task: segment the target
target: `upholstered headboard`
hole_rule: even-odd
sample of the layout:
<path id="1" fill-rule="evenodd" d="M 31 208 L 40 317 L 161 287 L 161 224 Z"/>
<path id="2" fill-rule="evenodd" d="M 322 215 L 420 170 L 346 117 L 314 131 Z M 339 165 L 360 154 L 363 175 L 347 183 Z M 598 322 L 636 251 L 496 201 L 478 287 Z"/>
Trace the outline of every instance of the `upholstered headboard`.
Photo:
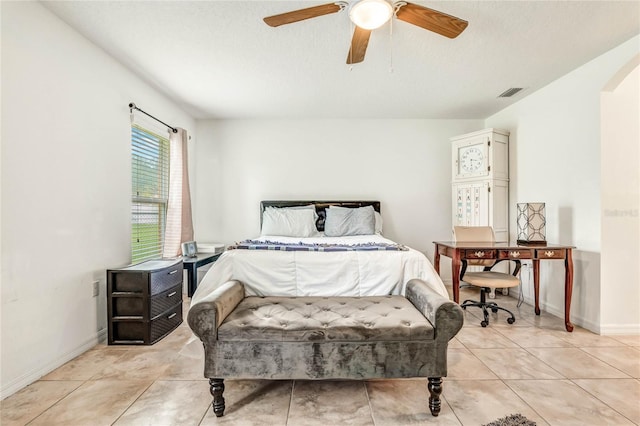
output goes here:
<path id="1" fill-rule="evenodd" d="M 380 201 L 320 201 L 298 200 L 270 200 L 268 201 L 261 201 L 260 206 L 260 224 L 262 228 L 262 219 L 264 211 L 266 207 L 276 207 L 280 208 L 285 207 L 292 207 L 309 205 L 314 204 L 318 215 L 318 219 L 316 222 L 316 227 L 320 232 L 324 231 L 324 224 L 326 216 L 325 209 L 332 205 L 350 208 L 355 208 L 367 206 L 372 206 L 376 212 L 380 212 Z"/>

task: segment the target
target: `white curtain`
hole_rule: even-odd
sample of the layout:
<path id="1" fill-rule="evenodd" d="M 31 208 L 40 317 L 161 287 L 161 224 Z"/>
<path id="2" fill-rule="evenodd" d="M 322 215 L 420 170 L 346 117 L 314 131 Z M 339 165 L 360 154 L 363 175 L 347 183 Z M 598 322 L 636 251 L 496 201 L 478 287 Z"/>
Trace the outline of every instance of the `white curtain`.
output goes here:
<path id="1" fill-rule="evenodd" d="M 194 235 L 192 217 L 188 170 L 187 139 L 187 134 L 186 130 L 179 128 L 177 133 L 170 131 L 170 166 L 169 189 L 163 257 L 172 258 L 181 255 L 181 243 L 193 240 Z"/>

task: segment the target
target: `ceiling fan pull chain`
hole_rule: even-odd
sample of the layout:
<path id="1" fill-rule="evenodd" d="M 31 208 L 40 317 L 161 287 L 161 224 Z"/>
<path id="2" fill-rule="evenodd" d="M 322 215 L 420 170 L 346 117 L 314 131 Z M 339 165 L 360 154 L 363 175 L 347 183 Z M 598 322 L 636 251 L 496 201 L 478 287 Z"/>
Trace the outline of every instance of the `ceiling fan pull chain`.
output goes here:
<path id="1" fill-rule="evenodd" d="M 390 30 L 389 35 L 390 39 L 390 56 L 389 73 L 393 73 L 394 69 L 393 68 L 393 18 L 389 20 L 390 26 L 389 25 Z M 395 12 L 394 15 L 395 17 Z"/>
<path id="2" fill-rule="evenodd" d="M 405 1 L 398 1 L 393 3 L 394 12 L 394 16 L 396 16 L 397 13 L 400 8 L 407 5 L 407 2 Z"/>
<path id="3" fill-rule="evenodd" d="M 351 20 L 347 21 L 349 22 L 348 28 L 349 28 L 348 35 L 348 39 L 351 43 L 351 38 L 353 33 L 355 29 L 355 26 Z M 349 72 L 353 71 L 353 52 L 351 48 L 350 47 L 349 54 Z"/>
<path id="4" fill-rule="evenodd" d="M 393 10 L 394 8 L 392 19 L 390 19 L 390 66 L 389 73 L 394 73 L 393 62 L 393 18 L 397 18 L 397 13 L 400 9 L 402 7 L 407 5 L 407 2 L 403 1 L 397 1 L 393 3 Z"/>

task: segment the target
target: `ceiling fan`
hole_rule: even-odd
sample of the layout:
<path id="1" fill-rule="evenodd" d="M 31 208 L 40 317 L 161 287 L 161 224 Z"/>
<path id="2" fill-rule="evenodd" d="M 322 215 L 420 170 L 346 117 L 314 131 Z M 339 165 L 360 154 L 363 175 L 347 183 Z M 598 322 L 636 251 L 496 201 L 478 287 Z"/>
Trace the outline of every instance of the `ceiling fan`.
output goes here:
<path id="1" fill-rule="evenodd" d="M 388 21 L 394 15 L 398 19 L 450 38 L 456 38 L 467 26 L 469 22 L 435 10 L 404 1 L 391 2 L 386 0 L 358 0 L 350 4 L 345 1 L 339 1 L 332 3 L 301 9 L 264 18 L 264 22 L 270 26 L 275 27 L 338 12 L 348 8 L 351 21 L 356 25 L 352 38 L 350 50 L 347 59 L 347 64 L 360 63 L 364 59 L 370 36 L 372 30 L 378 28 Z"/>

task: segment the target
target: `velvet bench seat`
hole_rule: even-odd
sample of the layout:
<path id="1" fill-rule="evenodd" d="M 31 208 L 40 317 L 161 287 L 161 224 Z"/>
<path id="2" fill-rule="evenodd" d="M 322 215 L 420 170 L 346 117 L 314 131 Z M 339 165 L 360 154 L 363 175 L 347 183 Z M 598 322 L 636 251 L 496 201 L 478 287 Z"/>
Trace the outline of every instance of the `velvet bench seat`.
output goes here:
<path id="1" fill-rule="evenodd" d="M 442 377 L 447 376 L 447 345 L 463 325 L 462 311 L 458 305 L 434 292 L 423 281 L 415 279 L 407 283 L 406 296 L 330 297 L 246 297 L 243 284 L 237 281 L 229 281 L 204 298 L 200 298 L 189 310 L 188 321 L 190 327 L 203 343 L 205 351 L 204 376 L 209 379 L 213 402 L 213 412 L 219 417 L 224 414 L 224 379 L 283 379 L 292 380 L 401 378 L 428 377 L 429 407 L 432 415 L 437 416 L 440 411 L 440 395 L 442 391 Z"/>

